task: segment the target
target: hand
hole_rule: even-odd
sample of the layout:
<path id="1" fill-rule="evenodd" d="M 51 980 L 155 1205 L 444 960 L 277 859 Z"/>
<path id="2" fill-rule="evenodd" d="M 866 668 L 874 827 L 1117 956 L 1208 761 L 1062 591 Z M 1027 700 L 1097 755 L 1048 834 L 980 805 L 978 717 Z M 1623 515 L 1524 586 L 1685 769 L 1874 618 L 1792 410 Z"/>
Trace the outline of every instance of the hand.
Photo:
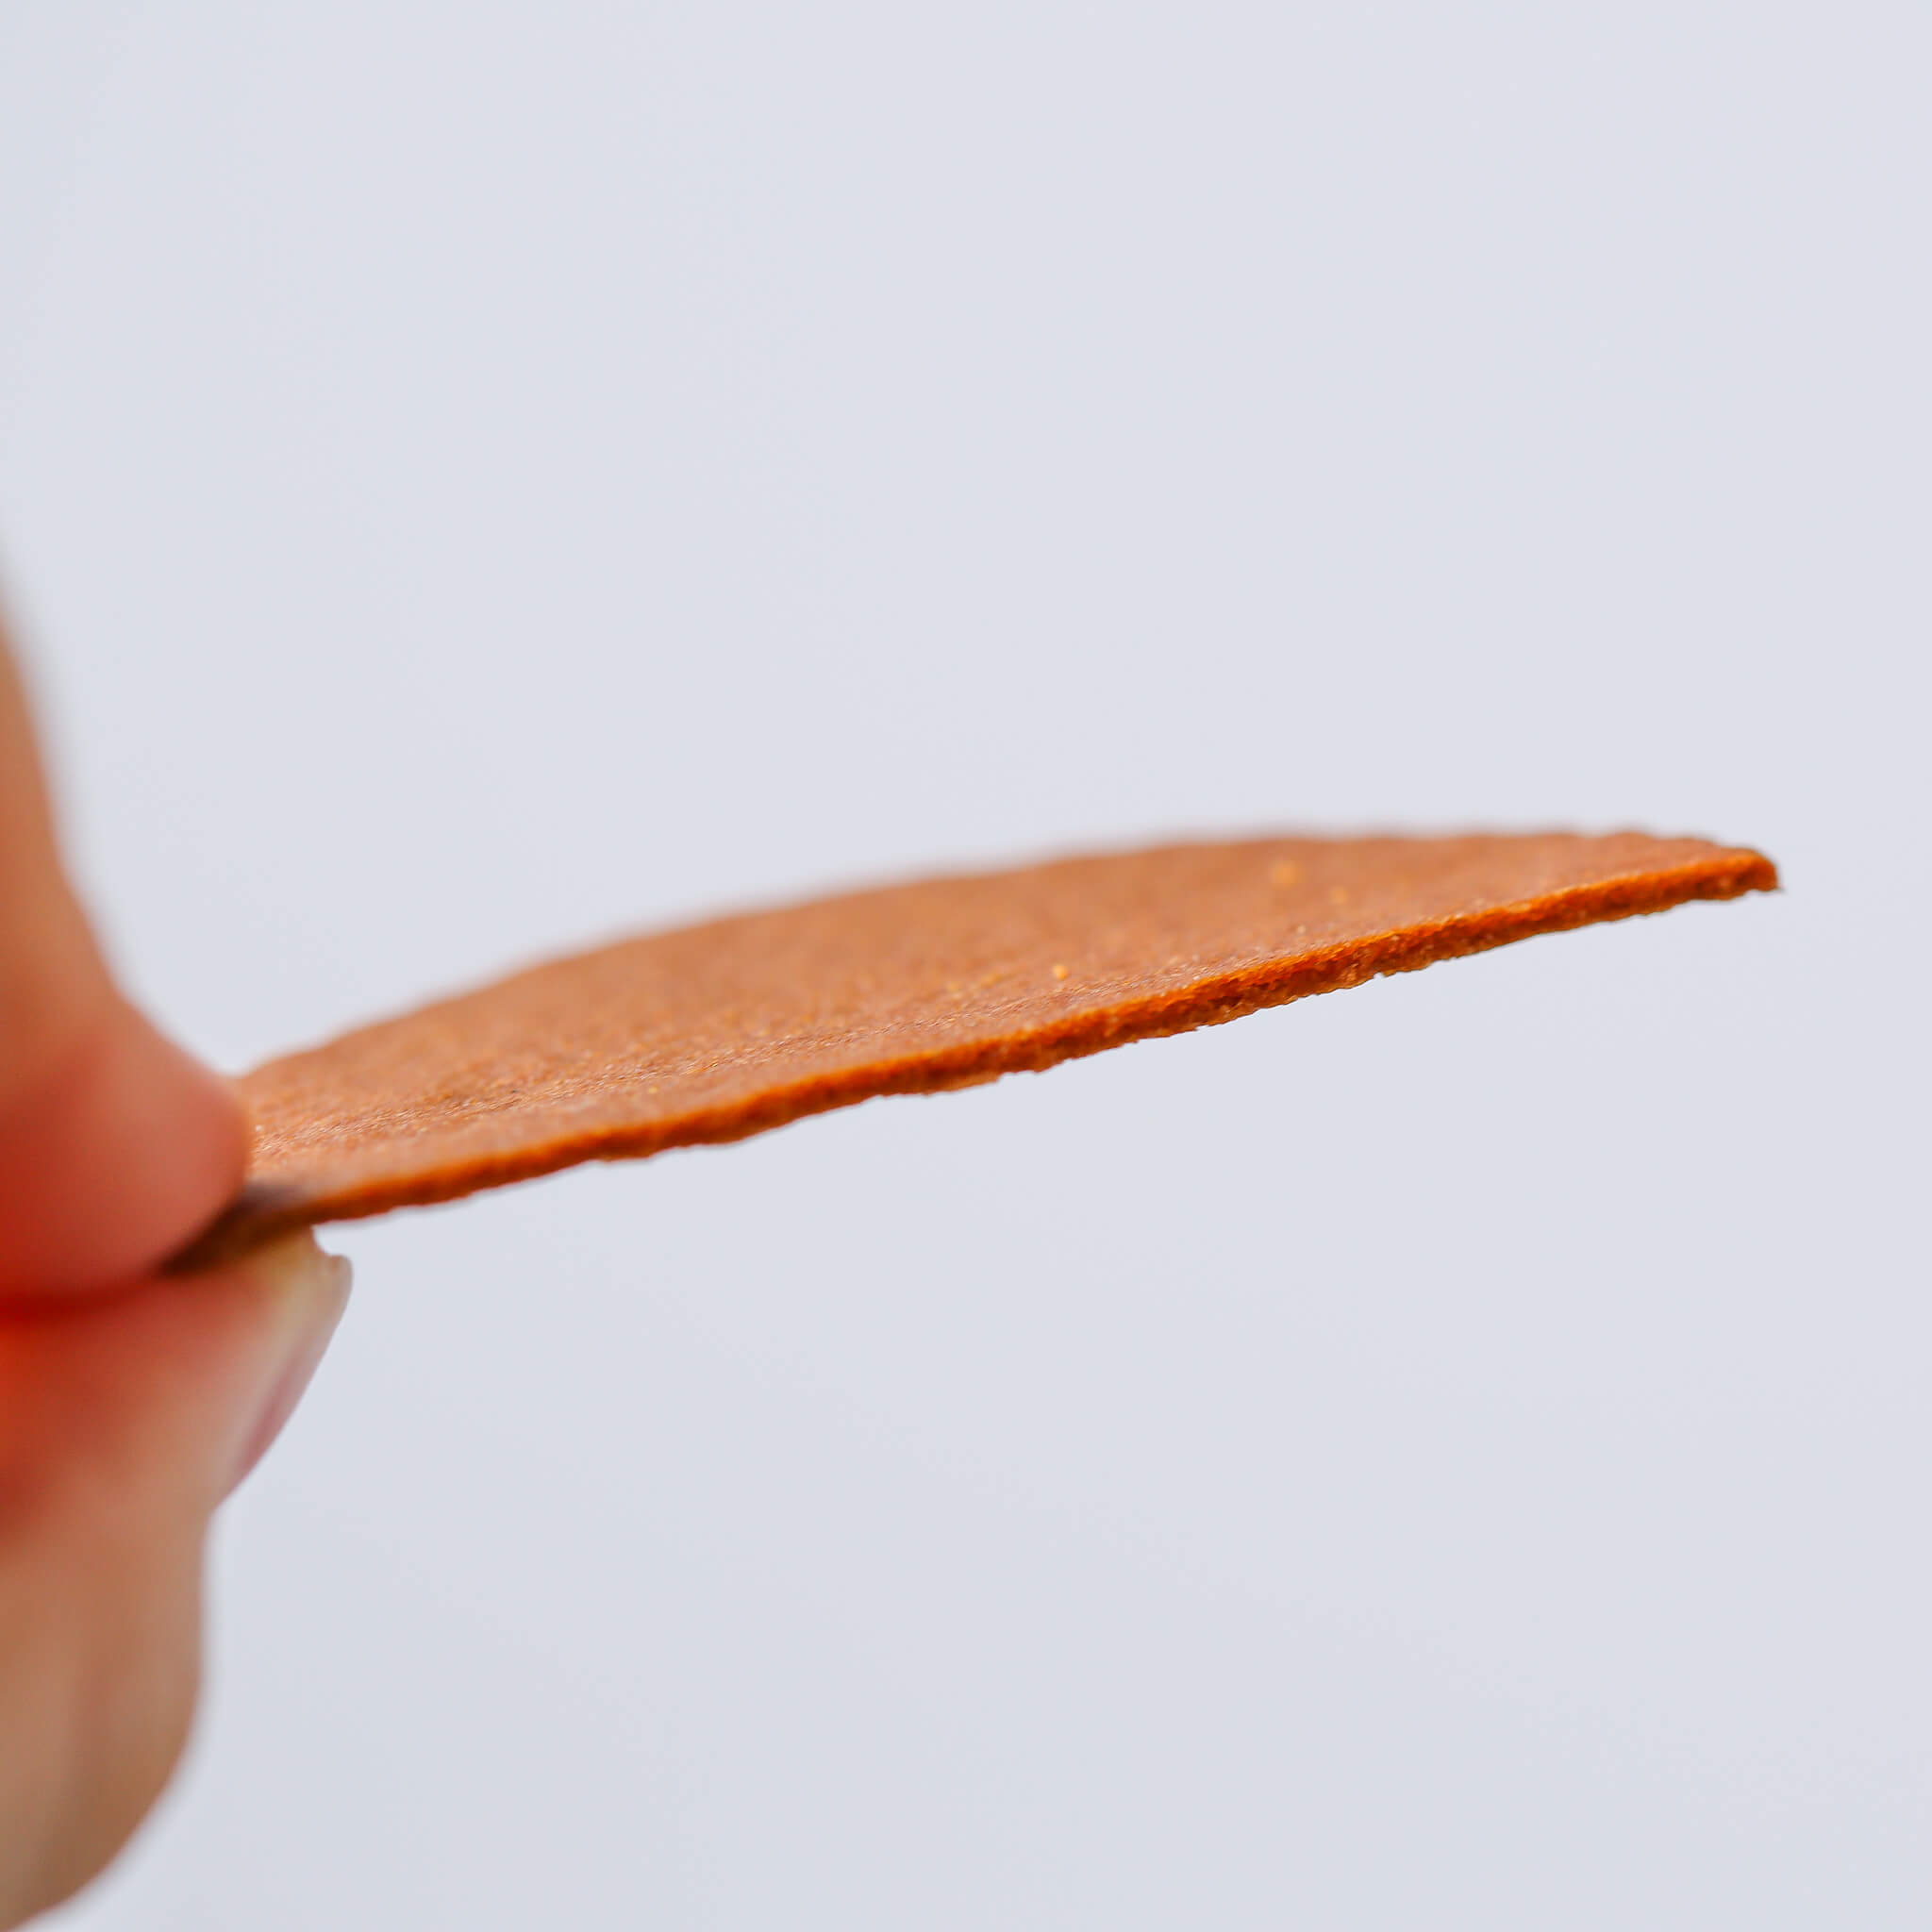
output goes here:
<path id="1" fill-rule="evenodd" d="M 60 865 L 21 684 L 0 637 L 0 1926 L 11 1926 L 70 1896 L 116 1853 L 166 1783 L 188 1735 L 199 1677 L 202 1556 L 210 1514 L 274 1439 L 320 1359 L 347 1298 L 347 1267 L 303 1236 L 197 1277 L 157 1276 L 155 1268 L 210 1219 L 240 1184 L 246 1129 L 229 1090 L 153 1029 L 116 990 Z"/>

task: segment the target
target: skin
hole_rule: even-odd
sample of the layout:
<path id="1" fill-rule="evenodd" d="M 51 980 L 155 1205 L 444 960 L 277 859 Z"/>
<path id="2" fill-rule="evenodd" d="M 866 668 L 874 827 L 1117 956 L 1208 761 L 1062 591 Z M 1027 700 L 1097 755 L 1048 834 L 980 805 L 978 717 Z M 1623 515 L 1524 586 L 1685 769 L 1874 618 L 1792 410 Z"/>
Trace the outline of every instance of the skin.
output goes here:
<path id="1" fill-rule="evenodd" d="M 245 1158 L 245 1124 L 227 1087 L 158 1032 L 117 990 L 62 865 L 21 678 L 0 634 L 0 1927 L 13 1927 L 68 1897 L 115 1856 L 166 1784 L 188 1737 L 200 1678 L 203 1559 L 210 1517 L 274 1439 L 320 1359 L 347 1299 L 347 1267 L 301 1235 L 233 1265 L 186 1278 L 155 1272 L 236 1190 Z"/>

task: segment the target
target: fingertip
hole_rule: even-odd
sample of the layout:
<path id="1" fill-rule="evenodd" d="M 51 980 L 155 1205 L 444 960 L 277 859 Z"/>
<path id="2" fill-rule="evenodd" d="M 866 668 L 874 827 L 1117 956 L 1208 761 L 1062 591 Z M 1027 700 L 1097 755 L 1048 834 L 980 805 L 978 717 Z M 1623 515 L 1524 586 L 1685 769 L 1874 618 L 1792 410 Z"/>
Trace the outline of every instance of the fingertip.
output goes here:
<path id="1" fill-rule="evenodd" d="M 0 1489 L 40 1496 L 51 1520 L 91 1524 L 96 1540 L 128 1544 L 200 1532 L 201 1525 L 270 1445 L 311 1378 L 343 1312 L 348 1293 L 348 1263 L 323 1252 L 306 1231 L 206 1274 L 148 1278 L 99 1294 L 42 1298 L 0 1319 Z"/>
<path id="2" fill-rule="evenodd" d="M 221 1493 L 229 1494 L 251 1474 L 275 1441 L 311 1381 L 346 1308 L 354 1275 L 349 1260 L 320 1249 L 310 1232 L 303 1229 L 235 1266 L 255 1273 L 274 1298 L 279 1345 L 275 1357 L 277 1364 L 252 1408 L 235 1452 L 229 1457 Z"/>
<path id="3" fill-rule="evenodd" d="M 0 1298 L 66 1293 L 132 1279 L 160 1261 L 206 1224 L 238 1189 L 246 1163 L 248 1128 L 229 1086 L 158 1032 L 128 1004 L 115 997 L 88 1030 L 30 1086 L 0 1107 Z"/>

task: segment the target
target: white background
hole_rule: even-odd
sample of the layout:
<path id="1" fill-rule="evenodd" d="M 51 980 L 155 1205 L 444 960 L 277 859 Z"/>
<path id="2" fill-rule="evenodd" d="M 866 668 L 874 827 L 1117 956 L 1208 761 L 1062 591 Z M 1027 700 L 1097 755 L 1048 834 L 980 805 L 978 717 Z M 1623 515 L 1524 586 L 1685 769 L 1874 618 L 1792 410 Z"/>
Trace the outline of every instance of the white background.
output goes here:
<path id="1" fill-rule="evenodd" d="M 359 1288 L 309 1402 L 218 1536 L 210 1703 L 186 1774 L 124 1864 L 60 1922 L 70 1932 L 475 1927 L 1922 1927 L 1932 1917 L 1926 974 L 1929 25 L 1914 4 L 1144 5 L 92 4 L 0 6 L 0 530 L 7 591 L 54 737 L 75 858 L 130 982 L 188 1041 L 230 1067 L 607 931 L 886 874 L 1187 831 L 1312 824 L 1641 825 L 1759 843 L 1786 868 L 1785 894 L 1565 937 L 956 1097 L 874 1104 L 732 1149 L 675 1155 L 337 1232 Z"/>

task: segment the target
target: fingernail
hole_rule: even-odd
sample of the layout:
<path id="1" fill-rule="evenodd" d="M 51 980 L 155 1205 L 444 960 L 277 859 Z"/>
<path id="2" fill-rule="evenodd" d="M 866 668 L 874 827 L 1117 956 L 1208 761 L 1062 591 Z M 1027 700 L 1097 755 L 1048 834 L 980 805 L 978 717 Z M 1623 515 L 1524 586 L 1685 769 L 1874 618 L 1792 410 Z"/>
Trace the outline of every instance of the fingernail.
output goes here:
<path id="1" fill-rule="evenodd" d="M 346 1307 L 353 1272 L 347 1258 L 324 1253 L 306 1230 L 276 1243 L 240 1264 L 264 1282 L 276 1298 L 282 1341 L 263 1396 L 242 1439 L 225 1494 L 229 1493 L 252 1472 L 276 1439 L 312 1378 Z"/>

